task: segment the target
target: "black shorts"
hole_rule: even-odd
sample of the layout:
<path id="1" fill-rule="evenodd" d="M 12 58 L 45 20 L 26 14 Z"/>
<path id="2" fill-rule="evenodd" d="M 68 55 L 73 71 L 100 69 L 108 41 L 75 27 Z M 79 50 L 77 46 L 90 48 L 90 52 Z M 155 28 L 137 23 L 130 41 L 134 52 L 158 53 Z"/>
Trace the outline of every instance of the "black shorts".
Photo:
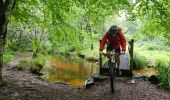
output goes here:
<path id="1" fill-rule="evenodd" d="M 107 46 L 107 49 L 105 50 L 109 51 L 113 51 L 113 47 L 114 46 Z M 120 48 L 116 49 L 114 49 L 114 52 L 119 53 L 120 53 Z"/>

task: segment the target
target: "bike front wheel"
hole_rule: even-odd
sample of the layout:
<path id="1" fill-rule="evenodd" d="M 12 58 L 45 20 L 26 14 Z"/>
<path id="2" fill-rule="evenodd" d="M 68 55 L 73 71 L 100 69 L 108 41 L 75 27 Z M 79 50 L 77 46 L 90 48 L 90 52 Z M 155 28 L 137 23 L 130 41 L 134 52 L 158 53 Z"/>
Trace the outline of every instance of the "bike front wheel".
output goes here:
<path id="1" fill-rule="evenodd" d="M 111 68 L 110 66 L 110 76 L 111 86 L 111 90 L 113 94 L 115 91 L 115 70 L 113 66 L 114 66 L 114 64 Z"/>

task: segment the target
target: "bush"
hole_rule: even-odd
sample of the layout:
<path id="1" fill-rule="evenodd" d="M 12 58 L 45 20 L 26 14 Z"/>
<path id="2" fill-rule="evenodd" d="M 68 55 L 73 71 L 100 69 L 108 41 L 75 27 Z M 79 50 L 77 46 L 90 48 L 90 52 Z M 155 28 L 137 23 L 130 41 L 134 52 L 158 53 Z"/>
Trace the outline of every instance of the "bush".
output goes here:
<path id="1" fill-rule="evenodd" d="M 158 69 L 158 74 L 160 78 L 161 82 L 159 85 L 160 87 L 166 89 L 170 90 L 170 67 L 169 67 L 163 63 L 161 61 L 157 66 L 156 68 Z"/>
<path id="2" fill-rule="evenodd" d="M 43 67 L 43 65 L 37 62 L 34 62 L 31 67 L 31 71 L 34 75 L 35 74 L 41 75 L 43 73 L 40 72 Z"/>
<path id="3" fill-rule="evenodd" d="M 28 61 L 24 59 L 25 60 L 21 60 L 19 65 L 17 66 L 18 70 L 24 70 L 27 65 L 28 65 Z"/>
<path id="4" fill-rule="evenodd" d="M 140 55 L 139 54 L 135 52 L 134 55 L 134 59 L 133 57 L 134 63 L 134 69 L 137 69 L 138 67 L 138 69 L 147 67 L 147 60 L 144 56 Z"/>
<path id="5" fill-rule="evenodd" d="M 43 73 L 40 72 L 43 67 L 45 62 L 45 58 L 40 55 L 36 58 L 34 59 L 33 60 L 31 67 L 31 72 L 35 74 L 41 75 Z"/>
<path id="6" fill-rule="evenodd" d="M 10 60 L 14 58 L 14 53 L 10 50 L 6 50 L 4 53 L 3 57 L 4 61 L 4 63 L 6 63 L 10 61 Z"/>

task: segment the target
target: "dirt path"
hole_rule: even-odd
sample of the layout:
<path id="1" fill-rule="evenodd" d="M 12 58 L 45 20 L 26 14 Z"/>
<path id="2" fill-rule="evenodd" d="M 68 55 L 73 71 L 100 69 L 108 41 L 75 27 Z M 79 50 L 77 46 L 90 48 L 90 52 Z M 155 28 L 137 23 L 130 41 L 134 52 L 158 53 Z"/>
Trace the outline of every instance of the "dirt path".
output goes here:
<path id="1" fill-rule="evenodd" d="M 74 87 L 67 85 L 59 83 L 49 83 L 42 80 L 37 76 L 32 74 L 28 71 L 18 71 L 16 66 L 20 62 L 16 61 L 13 61 L 4 66 L 3 71 L 3 76 L 4 80 L 8 83 L 4 86 L 0 88 L 0 100 L 169 100 L 170 98 L 170 92 L 166 92 L 161 90 L 156 89 L 155 86 L 152 85 L 148 82 L 141 79 L 135 79 L 136 83 L 134 84 L 128 84 L 129 78 L 117 78 L 116 81 L 116 91 L 113 95 L 110 91 L 110 83 L 109 79 L 105 79 L 104 81 L 100 82 L 96 82 L 91 88 L 87 89 L 84 87 Z"/>

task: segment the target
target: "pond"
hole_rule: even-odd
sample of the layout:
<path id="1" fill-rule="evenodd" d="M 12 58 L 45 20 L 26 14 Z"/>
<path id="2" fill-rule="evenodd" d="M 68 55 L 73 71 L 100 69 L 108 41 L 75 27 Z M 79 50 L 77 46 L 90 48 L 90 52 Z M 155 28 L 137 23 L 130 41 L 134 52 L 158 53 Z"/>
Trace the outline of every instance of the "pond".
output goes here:
<path id="1" fill-rule="evenodd" d="M 99 66 L 97 62 L 91 62 L 81 58 L 73 56 L 68 56 L 54 55 L 51 60 L 46 61 L 45 67 L 45 71 L 42 72 L 46 75 L 44 75 L 43 78 L 49 82 L 62 82 L 67 83 L 73 86 L 83 86 L 86 80 L 92 76 L 92 75 L 100 73 L 99 72 Z M 156 70 L 153 68 L 149 68 L 151 69 L 139 69 L 133 70 L 133 74 L 145 74 L 149 76 L 154 75 L 156 74 Z"/>
<path id="2" fill-rule="evenodd" d="M 157 70 L 154 68 L 146 68 L 144 69 L 137 69 L 133 70 L 133 74 L 135 75 L 144 74 L 142 75 L 147 75 L 149 77 L 153 75 L 157 75 Z"/>
<path id="3" fill-rule="evenodd" d="M 45 77 L 43 78 L 49 82 L 64 82 L 69 84 L 73 86 L 83 86 L 86 80 L 92 76 L 94 74 L 100 73 L 99 72 L 99 65 L 95 62 L 90 62 L 85 60 L 78 57 L 68 56 L 64 56 L 58 55 L 54 57 L 52 57 L 52 60 L 47 62 L 46 65 L 46 69 L 50 69 L 49 73 L 46 73 Z"/>

